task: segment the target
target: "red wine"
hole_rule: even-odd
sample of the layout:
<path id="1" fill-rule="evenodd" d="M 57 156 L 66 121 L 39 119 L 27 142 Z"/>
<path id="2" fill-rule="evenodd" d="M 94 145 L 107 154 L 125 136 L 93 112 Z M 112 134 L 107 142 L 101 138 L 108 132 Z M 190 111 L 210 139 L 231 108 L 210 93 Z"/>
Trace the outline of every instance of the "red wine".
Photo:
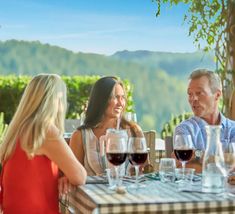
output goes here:
<path id="1" fill-rule="evenodd" d="M 125 153 L 106 153 L 106 156 L 109 162 L 112 163 L 112 164 L 118 166 L 116 165 L 120 165 L 125 162 L 127 154 Z"/>
<path id="2" fill-rule="evenodd" d="M 178 149 L 174 150 L 174 153 L 176 157 L 179 161 L 189 161 L 191 159 L 193 152 L 193 151 L 194 150 L 190 149 L 176 150 Z"/>
<path id="3" fill-rule="evenodd" d="M 148 155 L 148 153 L 144 152 L 146 153 L 130 153 L 128 156 L 129 160 L 132 165 L 139 165 L 143 164 L 146 160 Z"/>

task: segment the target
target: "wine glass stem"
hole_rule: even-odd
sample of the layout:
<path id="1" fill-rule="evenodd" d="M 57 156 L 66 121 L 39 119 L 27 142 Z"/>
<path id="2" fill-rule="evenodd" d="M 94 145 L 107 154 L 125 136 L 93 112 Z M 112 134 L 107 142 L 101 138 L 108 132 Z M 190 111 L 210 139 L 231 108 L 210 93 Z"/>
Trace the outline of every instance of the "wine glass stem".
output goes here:
<path id="1" fill-rule="evenodd" d="M 185 180 L 185 170 L 186 162 L 184 161 L 182 161 L 182 165 L 183 173 L 183 180 Z"/>
<path id="2" fill-rule="evenodd" d="M 118 187 L 120 183 L 119 180 L 119 170 L 118 166 L 115 166 L 116 179 L 116 183 L 117 187 Z"/>
<path id="3" fill-rule="evenodd" d="M 138 182 L 139 170 L 139 166 L 137 165 L 133 166 L 135 167 L 135 178 L 136 176 L 135 184 L 137 188 L 138 186 Z"/>
<path id="4" fill-rule="evenodd" d="M 224 189 L 225 195 L 229 195 L 228 186 L 228 176 L 229 178 L 228 174 L 227 172 L 227 174 L 224 178 Z"/>

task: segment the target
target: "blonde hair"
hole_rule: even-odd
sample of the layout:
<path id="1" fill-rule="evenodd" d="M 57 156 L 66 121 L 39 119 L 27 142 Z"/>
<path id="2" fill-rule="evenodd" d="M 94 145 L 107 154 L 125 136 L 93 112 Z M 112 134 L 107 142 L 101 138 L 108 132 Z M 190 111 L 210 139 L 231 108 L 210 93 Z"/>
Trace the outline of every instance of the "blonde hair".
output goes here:
<path id="1" fill-rule="evenodd" d="M 25 151 L 29 157 L 33 157 L 35 155 L 35 151 L 42 145 L 45 139 L 46 132 L 47 132 L 50 125 L 54 124 L 59 130 L 61 135 L 64 131 L 64 122 L 67 105 L 66 86 L 62 79 L 58 75 L 54 74 L 39 74 L 33 78 L 27 86 L 24 92 L 20 102 L 12 120 L 8 128 L 2 144 L 0 150 L 0 161 L 2 162 L 6 160 L 13 152 L 18 138 L 20 138 L 21 146 Z"/>

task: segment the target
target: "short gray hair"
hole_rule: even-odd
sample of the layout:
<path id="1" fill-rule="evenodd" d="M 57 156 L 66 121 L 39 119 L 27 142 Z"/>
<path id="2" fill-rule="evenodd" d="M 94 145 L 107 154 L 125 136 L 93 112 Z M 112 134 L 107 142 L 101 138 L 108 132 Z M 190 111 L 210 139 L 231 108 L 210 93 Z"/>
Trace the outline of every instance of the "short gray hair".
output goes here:
<path id="1" fill-rule="evenodd" d="M 221 80 L 218 74 L 210 70 L 204 69 L 197 69 L 195 70 L 190 74 L 189 79 L 192 80 L 197 79 L 204 76 L 209 80 L 209 83 L 212 93 L 215 93 L 217 89 L 222 91 L 222 87 Z"/>

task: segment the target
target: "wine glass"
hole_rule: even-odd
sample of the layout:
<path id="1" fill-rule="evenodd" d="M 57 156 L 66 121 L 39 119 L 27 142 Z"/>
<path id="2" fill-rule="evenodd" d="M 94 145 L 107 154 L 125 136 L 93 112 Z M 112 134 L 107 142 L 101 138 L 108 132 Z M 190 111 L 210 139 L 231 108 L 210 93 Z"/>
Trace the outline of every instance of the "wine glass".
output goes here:
<path id="1" fill-rule="evenodd" d="M 229 176 L 230 176 L 233 170 L 234 173 L 235 167 L 235 142 L 233 142 L 229 143 L 224 148 L 223 146 L 224 158 L 224 166 L 221 170 L 223 173 L 225 177 L 224 186 L 224 192 L 219 194 L 221 196 L 225 198 L 228 198 L 235 197 L 235 195 L 229 192 L 228 183 Z"/>
<path id="2" fill-rule="evenodd" d="M 193 154 L 193 145 L 191 135 L 187 135 L 181 134 L 183 135 L 175 135 L 174 142 L 174 153 L 176 157 L 176 159 L 182 163 L 183 175 L 183 177 L 181 181 L 179 182 L 184 182 L 185 180 L 184 171 L 185 173 L 185 166 L 187 162 L 188 161 L 190 160 Z"/>
<path id="3" fill-rule="evenodd" d="M 125 115 L 126 120 L 130 121 L 137 122 L 137 117 L 136 113 L 132 112 L 126 112 Z"/>
<path id="4" fill-rule="evenodd" d="M 128 158 L 130 163 L 134 166 L 135 170 L 135 174 L 136 178 L 135 183 L 134 185 L 130 186 L 130 188 L 137 188 L 141 187 L 139 184 L 138 180 L 139 174 L 139 166 L 144 163 L 147 159 L 148 155 L 146 140 L 144 137 L 130 137 L 128 143 Z"/>
<path id="5" fill-rule="evenodd" d="M 114 165 L 116 177 L 116 187 L 117 189 L 120 185 L 119 170 L 119 166 L 125 162 L 127 154 L 127 142 L 126 138 L 115 136 L 117 137 L 108 138 L 106 144 L 106 156 L 108 161 L 113 165 Z"/>

